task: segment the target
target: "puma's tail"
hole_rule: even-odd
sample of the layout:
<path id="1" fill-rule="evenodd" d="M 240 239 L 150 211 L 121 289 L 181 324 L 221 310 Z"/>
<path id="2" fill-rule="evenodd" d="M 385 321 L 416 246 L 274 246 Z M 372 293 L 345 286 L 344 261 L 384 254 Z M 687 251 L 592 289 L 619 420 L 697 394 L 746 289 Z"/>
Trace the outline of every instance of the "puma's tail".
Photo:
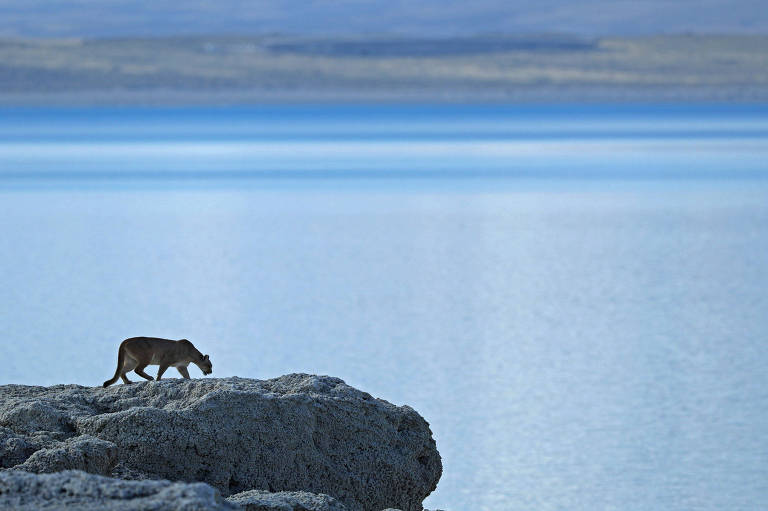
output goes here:
<path id="1" fill-rule="evenodd" d="M 110 379 L 104 382 L 103 385 L 105 388 L 112 384 L 116 382 L 120 376 L 120 374 L 124 364 L 125 354 L 125 350 L 123 344 L 121 344 L 118 351 L 118 356 L 117 367 L 114 376 Z"/>

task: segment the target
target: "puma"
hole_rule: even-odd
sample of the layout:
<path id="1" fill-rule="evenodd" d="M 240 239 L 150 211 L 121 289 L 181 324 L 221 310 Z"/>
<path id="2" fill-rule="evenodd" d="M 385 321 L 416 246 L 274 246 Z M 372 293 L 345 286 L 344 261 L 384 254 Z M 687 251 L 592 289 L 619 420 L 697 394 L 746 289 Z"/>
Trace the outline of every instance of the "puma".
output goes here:
<path id="1" fill-rule="evenodd" d="M 160 365 L 156 379 L 159 381 L 166 370 L 173 365 L 185 379 L 190 379 L 187 367 L 190 363 L 196 364 L 205 375 L 212 373 L 212 364 L 208 355 L 201 354 L 188 339 L 176 340 L 147 337 L 135 337 L 124 340 L 119 346 L 117 368 L 113 377 L 102 384 L 106 388 L 121 378 L 127 384 L 133 383 L 125 375 L 132 370 L 140 376 L 148 380 L 154 379 L 143 371 L 149 365 Z"/>

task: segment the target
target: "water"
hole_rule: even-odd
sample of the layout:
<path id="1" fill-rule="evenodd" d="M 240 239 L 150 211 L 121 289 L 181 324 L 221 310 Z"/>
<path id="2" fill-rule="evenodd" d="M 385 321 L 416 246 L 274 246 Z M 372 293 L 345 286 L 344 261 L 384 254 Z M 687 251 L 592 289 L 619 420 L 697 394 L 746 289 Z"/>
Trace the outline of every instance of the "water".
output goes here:
<path id="1" fill-rule="evenodd" d="M 331 374 L 390 402 L 412 405 L 429 421 L 444 462 L 444 475 L 426 507 L 453 510 L 757 510 L 768 505 L 768 315 L 768 109 L 761 107 L 302 107 L 238 109 L 0 111 L 0 230 L 2 383 L 97 385 L 113 373 L 118 341 L 137 334 L 190 339 L 213 358 L 215 376 L 271 377 L 295 371 Z"/>

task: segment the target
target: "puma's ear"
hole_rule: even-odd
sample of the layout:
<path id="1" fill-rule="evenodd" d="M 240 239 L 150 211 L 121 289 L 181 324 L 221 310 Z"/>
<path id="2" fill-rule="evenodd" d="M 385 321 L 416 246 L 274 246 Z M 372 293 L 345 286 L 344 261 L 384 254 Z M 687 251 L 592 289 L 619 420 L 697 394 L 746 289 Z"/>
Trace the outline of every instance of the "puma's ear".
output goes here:
<path id="1" fill-rule="evenodd" d="M 207 354 L 205 354 L 203 358 L 205 360 L 209 360 L 209 355 Z"/>

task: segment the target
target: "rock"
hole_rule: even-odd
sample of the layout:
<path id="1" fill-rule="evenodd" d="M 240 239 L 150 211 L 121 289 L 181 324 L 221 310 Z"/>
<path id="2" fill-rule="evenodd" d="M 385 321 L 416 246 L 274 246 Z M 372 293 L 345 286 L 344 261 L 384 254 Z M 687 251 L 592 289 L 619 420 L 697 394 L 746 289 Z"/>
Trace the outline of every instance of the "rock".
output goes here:
<path id="1" fill-rule="evenodd" d="M 48 387 L 0 386 L 0 452 L 9 452 L 9 463 L 3 458 L 3 467 L 41 471 L 75 467 L 94 473 L 104 473 L 113 467 L 112 474 L 124 477 L 207 482 L 226 496 L 248 490 L 303 491 L 333 496 L 350 511 L 380 511 L 386 508 L 420 511 L 423 499 L 435 488 L 443 468 L 427 422 L 409 406 L 396 406 L 350 387 L 336 377 L 291 374 L 265 381 L 237 378 L 184 380 L 171 380 L 92 388 L 70 385 Z M 96 457 L 103 455 L 105 462 L 97 462 Z"/>
<path id="2" fill-rule="evenodd" d="M 53 474 L 35 474 L 19 471 L 0 472 L 0 509 L 19 511 L 66 511 L 70 510 L 87 511 L 234 511 L 241 508 L 224 500 L 217 490 L 204 483 L 172 483 L 168 481 L 127 481 L 99 476 L 79 471 L 66 471 Z"/>
<path id="3" fill-rule="evenodd" d="M 12 467 L 24 462 L 35 450 L 24 438 L 16 434 L 10 429 L 0 427 L 0 469 Z"/>
<path id="4" fill-rule="evenodd" d="M 290 492 L 286 491 L 273 493 L 259 490 L 251 490 L 228 497 L 226 500 L 241 507 L 245 511 L 347 511 L 345 507 L 334 498 L 324 494 L 315 494 L 301 491 L 297 492 Z"/>
<path id="5" fill-rule="evenodd" d="M 0 411 L 0 424 L 6 425 L 18 433 L 31 433 L 40 431 L 62 433 L 71 431 L 72 426 L 66 411 L 58 409 L 46 401 L 36 400 L 29 400 L 24 402 L 23 406 L 13 406 Z M 14 394 L 24 391 L 25 387 L 16 385 L 11 385 Z M 43 387 L 28 387 L 35 390 L 44 389 Z"/>
<path id="6" fill-rule="evenodd" d="M 117 446 L 113 443 L 86 435 L 69 438 L 53 448 L 41 449 L 33 453 L 27 460 L 14 468 L 36 473 L 48 473 L 66 470 L 82 470 L 89 473 L 105 475 L 110 474 L 115 467 L 117 460 Z"/>

